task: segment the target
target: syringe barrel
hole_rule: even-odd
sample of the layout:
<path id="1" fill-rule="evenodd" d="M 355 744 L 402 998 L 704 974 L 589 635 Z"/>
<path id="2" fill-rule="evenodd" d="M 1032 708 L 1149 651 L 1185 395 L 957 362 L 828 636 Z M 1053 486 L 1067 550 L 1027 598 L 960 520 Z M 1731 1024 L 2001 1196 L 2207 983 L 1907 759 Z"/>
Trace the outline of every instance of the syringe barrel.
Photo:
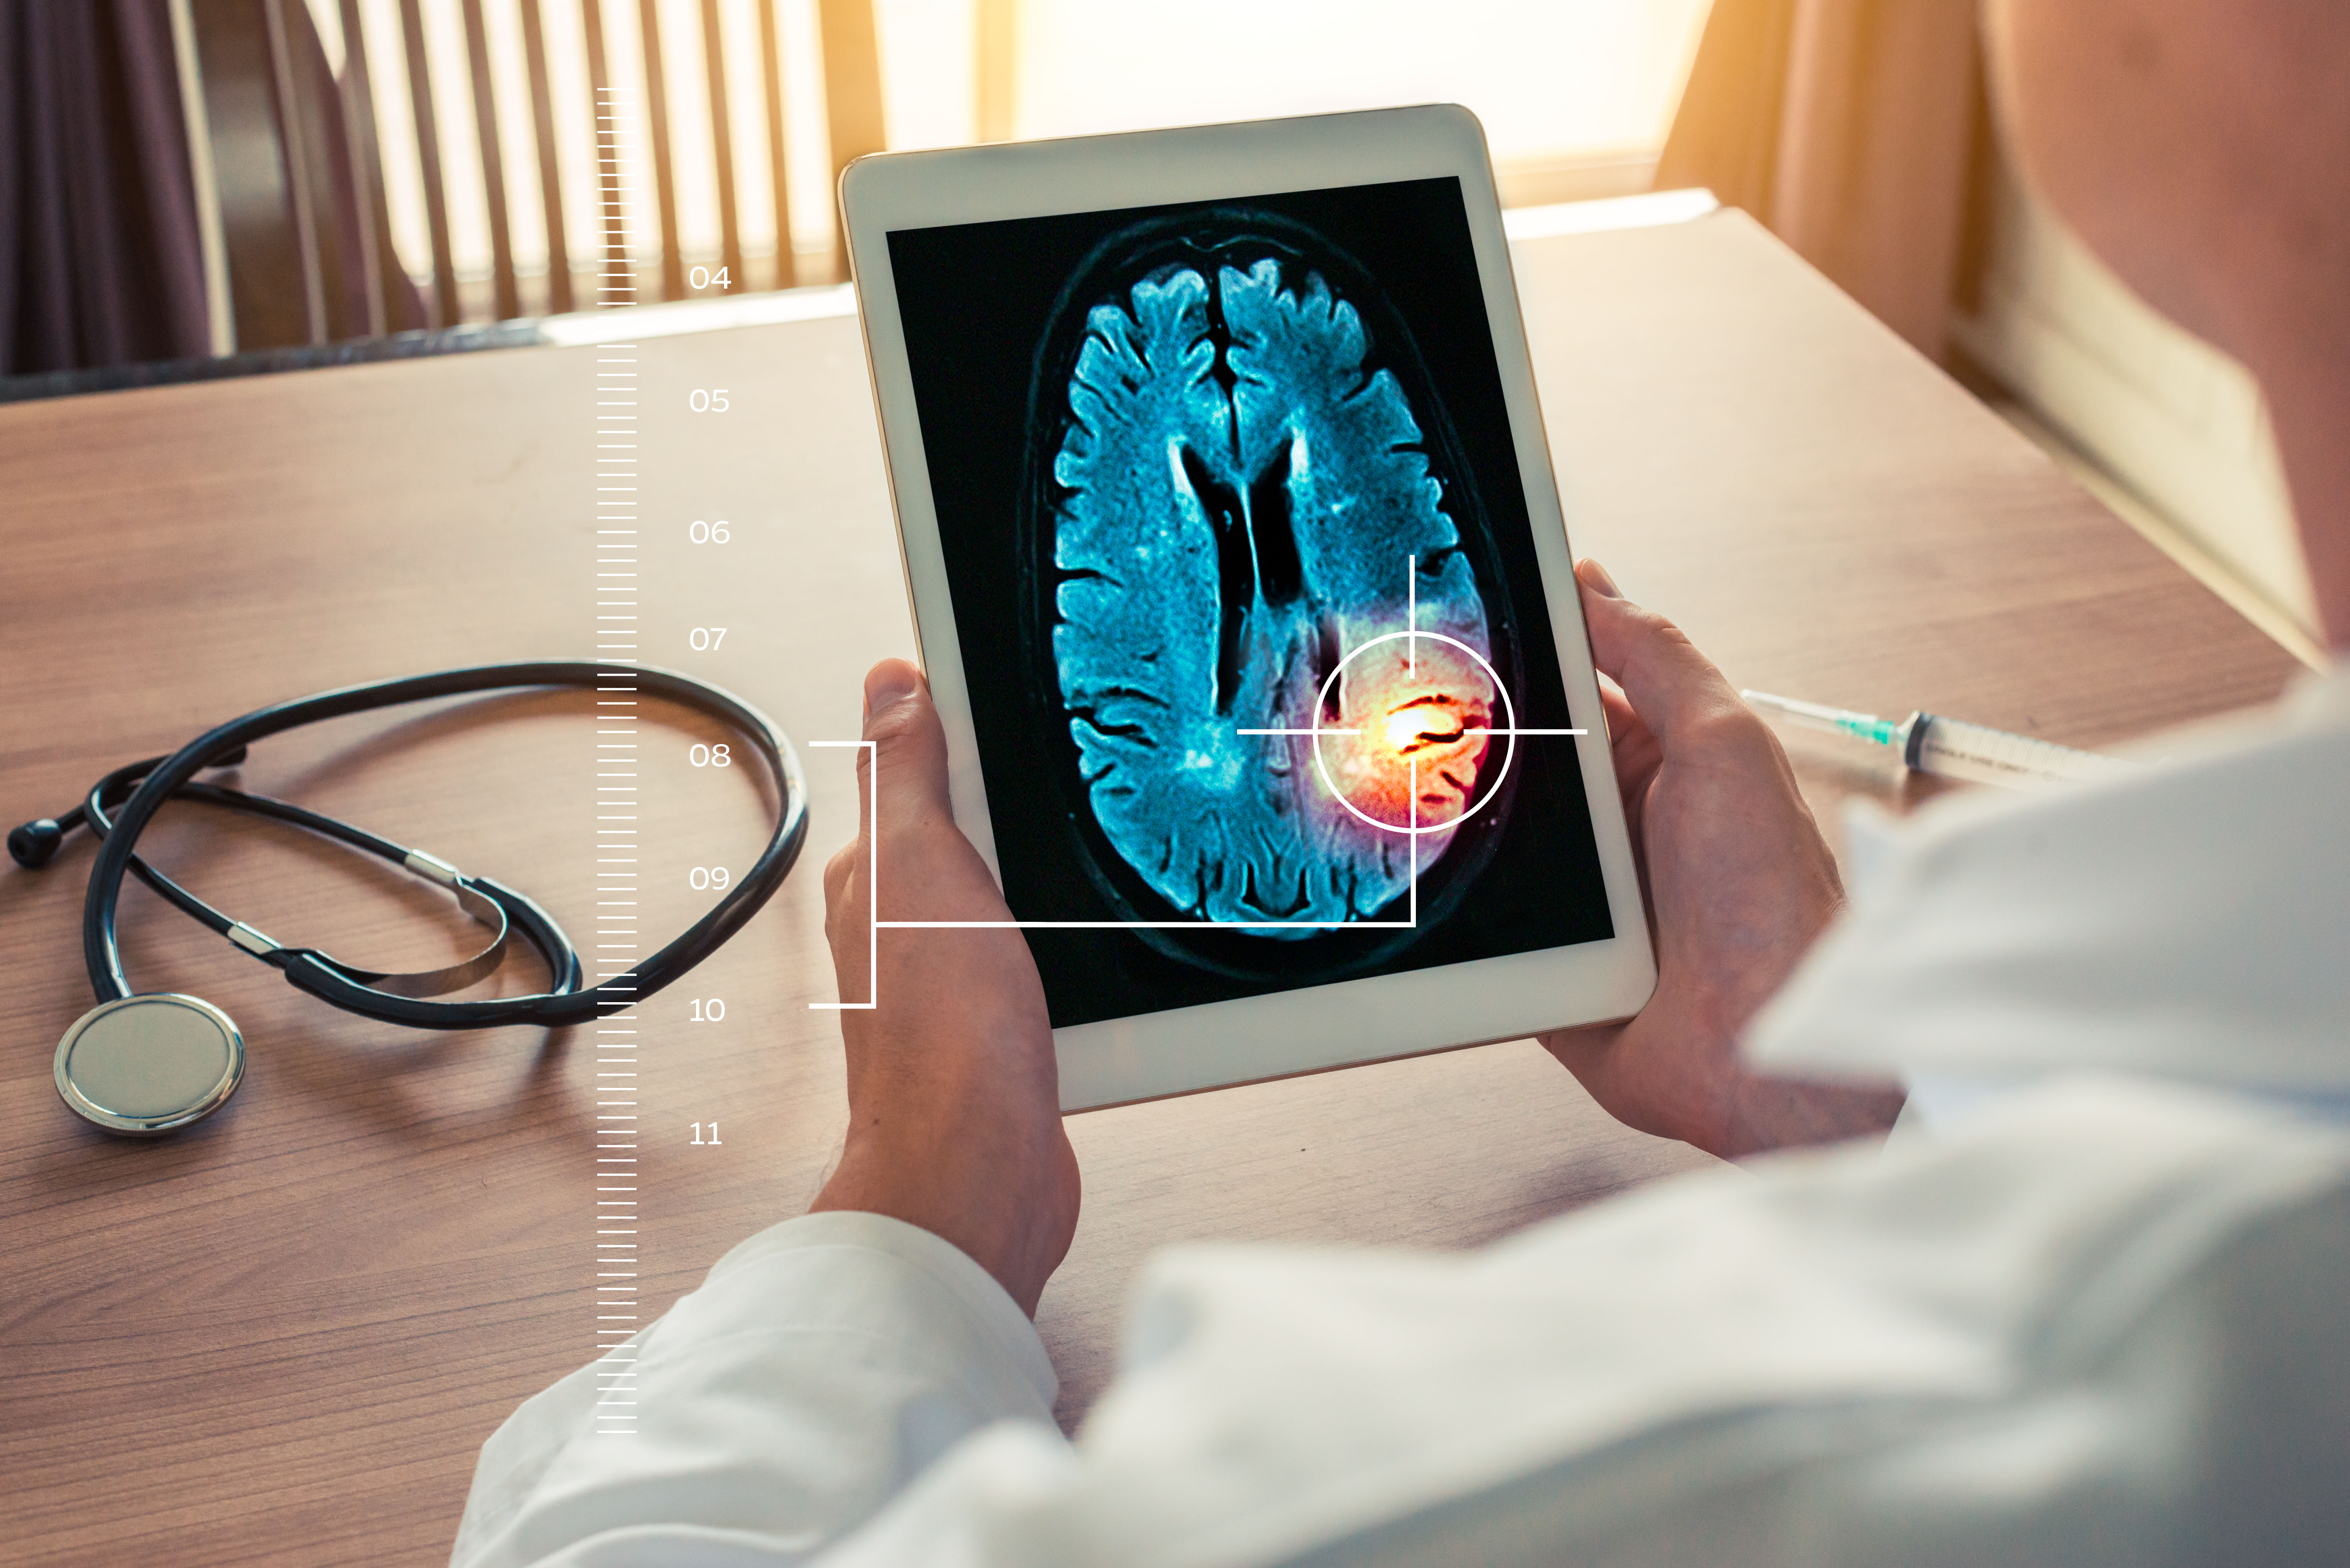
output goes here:
<path id="1" fill-rule="evenodd" d="M 2014 786 L 2041 782 L 2099 778 L 2136 769 L 2133 763 L 1929 713 L 1918 714 L 1907 760 L 1919 771 L 1961 781 Z"/>

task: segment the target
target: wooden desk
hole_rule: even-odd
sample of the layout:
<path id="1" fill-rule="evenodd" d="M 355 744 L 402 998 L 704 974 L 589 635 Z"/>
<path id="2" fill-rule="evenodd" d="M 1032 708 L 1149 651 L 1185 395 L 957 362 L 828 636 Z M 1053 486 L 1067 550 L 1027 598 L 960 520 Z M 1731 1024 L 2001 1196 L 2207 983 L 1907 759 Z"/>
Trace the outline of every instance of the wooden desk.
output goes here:
<path id="1" fill-rule="evenodd" d="M 534 1033 L 421 1036 L 332 1014 L 134 891 L 123 929 L 142 986 L 194 990 L 228 1008 L 251 1042 L 251 1076 L 228 1112 L 176 1140 L 132 1145 L 76 1122 L 49 1085 L 54 1041 L 88 1001 L 76 936 L 88 849 L 44 872 L 0 874 L 8 984 L 0 999 L 0 1211 L 6 1231 L 4 1345 L 11 1377 L 0 1448 L 19 1561 L 204 1563 L 418 1563 L 446 1552 L 479 1444 L 518 1400 L 592 1355 L 592 1048 Z M 1890 712 L 1919 704 L 2085 745 L 2266 699 L 2291 661 L 2050 469 L 2036 452 L 1739 215 L 1688 224 L 1522 244 L 1517 264 L 1577 547 L 1605 558 L 1631 594 L 1673 613 L 1740 682 Z M 0 783 L 8 821 L 64 810 L 99 773 L 258 703 L 348 680 L 592 646 L 592 350 L 539 348 L 136 392 L 0 409 L 0 654 L 14 675 Z M 1466 1246 L 1702 1158 L 1615 1127 L 1528 1042 L 1076 1118 L 1086 1217 L 1039 1314 L 1074 1422 L 1109 1376 L 1121 1302 L 1149 1248 L 1190 1236 Z M 702 671 L 762 703 L 800 740 L 856 734 L 859 672 L 911 642 L 855 324 L 829 319 L 646 342 L 645 658 Z M 816 867 L 855 820 L 847 753 L 810 752 L 816 830 L 805 867 L 754 925 L 654 1010 L 642 1066 L 644 1308 L 660 1311 L 732 1242 L 804 1205 L 835 1151 L 844 1112 L 830 989 Z M 257 751 L 244 776 L 526 887 L 581 929 L 591 895 L 594 729 L 577 697 L 346 722 Z M 286 834 L 193 821 L 192 807 L 158 826 L 152 855 L 255 925 L 348 954 L 421 963 L 441 951 L 438 900 Z M 693 773 L 686 719 L 647 753 L 647 866 L 743 863 L 761 829 L 745 776 Z M 1892 772 L 1826 743 L 1795 747 L 1813 799 L 1901 793 Z M 645 898 L 648 933 L 681 928 L 700 898 L 665 871 Z M 733 523 L 723 575 L 685 539 L 689 518 Z M 690 387 L 729 389 L 723 421 L 684 412 Z M 723 1025 L 686 1026 L 689 996 L 724 997 Z M 717 654 L 691 654 L 688 629 L 728 626 Z M 714 1120 L 722 1147 L 691 1147 L 688 1124 Z"/>

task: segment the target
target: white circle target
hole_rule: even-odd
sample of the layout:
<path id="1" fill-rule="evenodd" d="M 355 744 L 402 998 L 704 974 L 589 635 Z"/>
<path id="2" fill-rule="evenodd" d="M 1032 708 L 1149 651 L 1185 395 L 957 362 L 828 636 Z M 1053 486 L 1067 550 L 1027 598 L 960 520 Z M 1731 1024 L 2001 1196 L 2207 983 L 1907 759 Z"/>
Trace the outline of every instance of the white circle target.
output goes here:
<path id="1" fill-rule="evenodd" d="M 1316 694 L 1311 732 L 1316 771 L 1326 787 L 1349 813 L 1367 824 L 1388 832 L 1415 836 L 1455 830 L 1492 797 L 1505 778 L 1513 759 L 1517 729 L 1513 703 L 1498 672 L 1485 657 L 1461 640 L 1442 634 L 1414 629 L 1386 634 L 1368 639 L 1348 652 L 1329 672 Z M 1441 642 L 1467 653 L 1487 674 L 1502 702 L 1507 722 L 1503 733 L 1506 742 L 1502 764 L 1480 797 L 1451 820 L 1426 826 L 1389 824 L 1374 817 L 1353 805 L 1330 779 L 1321 750 L 1324 735 L 1361 732 L 1325 731 L 1321 722 L 1332 686 L 1348 664 L 1368 650 L 1388 641 L 1422 639 Z"/>

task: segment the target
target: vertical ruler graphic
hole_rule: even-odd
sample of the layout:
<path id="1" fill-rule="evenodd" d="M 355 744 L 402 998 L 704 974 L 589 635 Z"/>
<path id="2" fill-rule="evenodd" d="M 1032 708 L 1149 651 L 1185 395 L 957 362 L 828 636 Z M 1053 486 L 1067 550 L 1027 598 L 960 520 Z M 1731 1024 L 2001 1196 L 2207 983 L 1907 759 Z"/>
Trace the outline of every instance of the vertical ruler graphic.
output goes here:
<path id="1" fill-rule="evenodd" d="M 598 1434 L 630 1435 L 638 1429 L 636 1366 L 639 1272 L 638 1025 L 632 969 L 638 959 L 639 788 L 636 666 L 639 662 L 639 396 L 638 349 L 632 342 L 595 344 L 595 652 L 602 666 L 596 692 L 595 832 L 596 941 L 586 964 L 588 983 L 609 986 L 619 999 L 599 1006 L 595 1034 L 596 1137 L 594 1255 L 598 1400 L 594 1415 Z M 599 221 L 602 226 L 598 300 L 599 310 L 625 310 L 636 304 L 636 279 L 629 246 L 636 129 L 634 104 L 625 94 L 604 88 L 598 95 Z"/>

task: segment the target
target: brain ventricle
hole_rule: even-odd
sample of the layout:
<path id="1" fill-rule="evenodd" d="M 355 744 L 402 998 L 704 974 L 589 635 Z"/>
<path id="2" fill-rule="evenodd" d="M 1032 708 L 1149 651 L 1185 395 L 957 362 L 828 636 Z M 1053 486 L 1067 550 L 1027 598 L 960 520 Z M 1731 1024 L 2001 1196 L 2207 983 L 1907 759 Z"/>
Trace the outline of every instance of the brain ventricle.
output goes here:
<path id="1" fill-rule="evenodd" d="M 1071 421 L 1055 459 L 1055 670 L 1093 815 L 1117 854 L 1163 899 L 1195 918 L 1224 922 L 1282 921 L 1258 934 L 1294 939 L 1376 915 L 1438 857 L 1475 794 L 1493 722 L 1487 614 L 1402 383 L 1378 361 L 1359 312 L 1309 268 L 1272 256 L 1247 266 L 1172 266 L 1093 306 L 1067 393 Z M 1243 733 L 1321 728 L 1322 736 Z"/>

